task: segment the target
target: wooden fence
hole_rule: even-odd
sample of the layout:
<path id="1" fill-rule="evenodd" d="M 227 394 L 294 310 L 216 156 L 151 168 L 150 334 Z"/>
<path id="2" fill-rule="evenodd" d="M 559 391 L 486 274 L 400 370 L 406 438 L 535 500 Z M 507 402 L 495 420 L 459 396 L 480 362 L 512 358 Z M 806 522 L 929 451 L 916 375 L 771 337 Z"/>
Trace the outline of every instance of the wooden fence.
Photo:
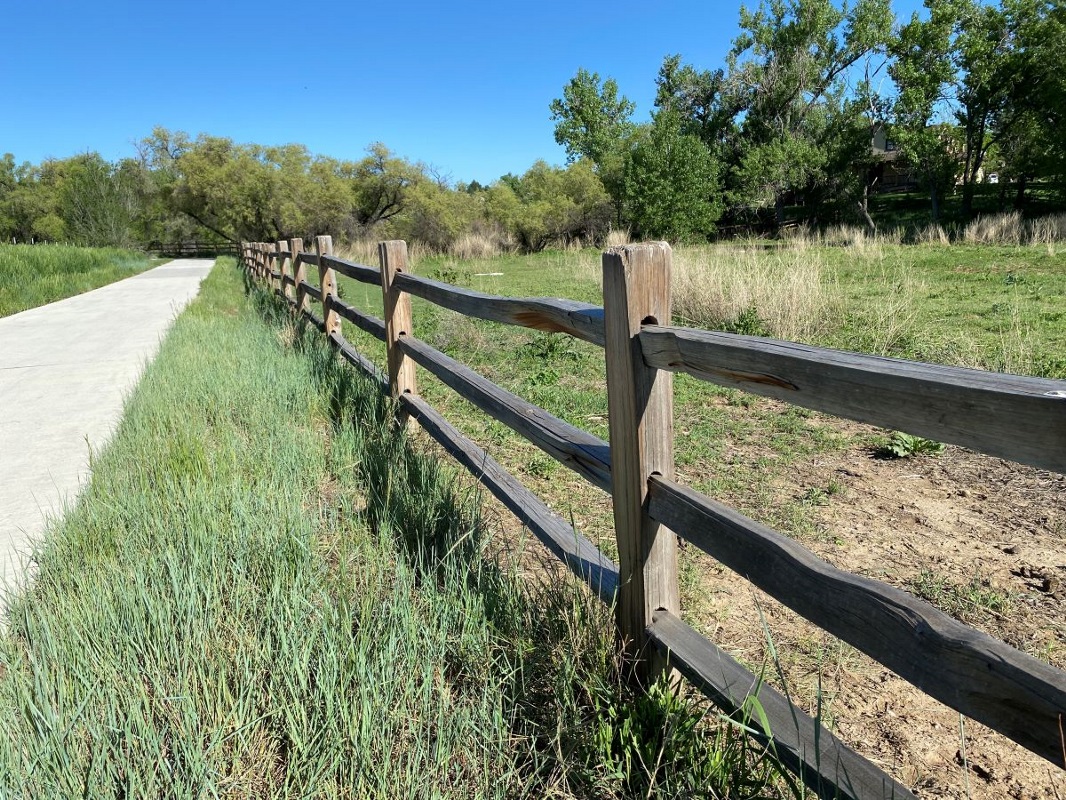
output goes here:
<path id="1" fill-rule="evenodd" d="M 216 257 L 222 255 L 229 255 L 238 256 L 240 252 L 238 246 L 232 242 L 216 243 L 208 243 L 191 241 L 166 243 L 152 242 L 146 249 L 151 253 L 159 256 L 181 258 L 199 258 Z"/>
<path id="2" fill-rule="evenodd" d="M 740 709 L 749 693 L 757 693 L 771 731 L 754 733 L 821 798 L 911 798 L 911 791 L 842 743 L 836 736 L 680 619 L 676 533 L 796 612 L 868 655 L 951 708 L 998 731 L 1061 768 L 1066 769 L 1066 674 L 962 623 L 900 589 L 835 568 L 790 538 L 674 481 L 672 372 L 677 372 L 850 419 L 946 441 L 1043 469 L 1066 472 L 1066 382 L 999 374 L 836 351 L 768 339 L 670 326 L 671 249 L 664 243 L 630 245 L 603 253 L 603 307 L 552 298 L 511 298 L 484 294 L 410 274 L 404 241 L 379 244 L 380 269 L 333 257 L 330 237 L 316 237 L 314 252 L 305 252 L 302 240 L 242 245 L 244 267 L 324 332 L 343 358 L 375 377 L 399 404 L 400 413 L 413 419 L 472 473 L 606 603 L 616 603 L 617 624 L 641 678 L 675 668 L 729 713 Z M 410 295 L 472 317 L 570 335 L 605 348 L 610 444 L 569 424 L 496 385 L 414 336 Z M 616 565 L 418 396 L 415 364 L 612 496 L 620 564 Z M 336 273 L 383 288 L 384 321 L 344 303 L 337 295 Z M 386 343 L 387 376 L 343 337 L 342 319 Z M 307 267 L 318 268 L 320 289 L 307 281 Z"/>

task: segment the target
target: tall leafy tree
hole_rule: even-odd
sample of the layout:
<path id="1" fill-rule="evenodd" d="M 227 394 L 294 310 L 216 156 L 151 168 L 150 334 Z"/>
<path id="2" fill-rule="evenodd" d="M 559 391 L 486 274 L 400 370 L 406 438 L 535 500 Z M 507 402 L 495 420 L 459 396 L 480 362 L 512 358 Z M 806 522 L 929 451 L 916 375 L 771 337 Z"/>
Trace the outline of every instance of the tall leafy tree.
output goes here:
<path id="1" fill-rule="evenodd" d="M 138 198 L 131 174 L 108 162 L 95 152 L 67 160 L 59 194 L 59 212 L 64 221 L 66 233 L 74 243 L 85 246 L 133 246 L 133 223 L 138 210 Z"/>
<path id="2" fill-rule="evenodd" d="M 564 87 L 562 98 L 553 99 L 550 104 L 551 118 L 556 123 L 554 133 L 555 141 L 566 149 L 568 163 L 587 158 L 591 162 L 617 207 L 621 207 L 622 174 L 629 142 L 638 127 L 631 121 L 636 105 L 619 92 L 617 84 L 613 78 L 601 79 L 598 73 L 591 73 L 582 68 Z"/>
<path id="3" fill-rule="evenodd" d="M 656 114 L 653 122 L 633 147 L 625 169 L 624 180 L 626 214 L 641 238 L 660 238 L 684 242 L 705 240 L 714 232 L 716 224 L 722 213 L 718 165 L 707 145 L 696 135 L 684 132 L 681 115 L 671 109 L 663 109 Z"/>
<path id="4" fill-rule="evenodd" d="M 929 16 L 923 19 L 916 12 L 892 40 L 889 50 L 893 58 L 889 66 L 889 72 L 898 89 L 892 111 L 893 119 L 892 136 L 917 173 L 930 195 L 931 213 L 934 222 L 940 218 L 943 195 L 954 182 L 958 167 L 951 128 L 944 123 L 943 111 L 956 72 L 952 57 L 953 37 L 957 12 L 957 0 L 924 0 Z"/>
<path id="5" fill-rule="evenodd" d="M 850 71 L 864 59 L 876 55 L 885 49 L 893 20 L 888 0 L 859 0 L 853 5 L 837 5 L 831 0 L 763 0 L 755 12 L 741 7 L 740 32 L 729 58 L 726 88 L 735 98 L 733 104 L 743 114 L 737 144 L 735 200 L 743 205 L 758 206 L 773 202 L 776 222 L 782 224 L 784 193 L 804 190 L 824 177 L 827 145 L 824 137 L 842 126 L 823 124 L 831 116 L 857 111 L 844 103 L 846 83 Z"/>

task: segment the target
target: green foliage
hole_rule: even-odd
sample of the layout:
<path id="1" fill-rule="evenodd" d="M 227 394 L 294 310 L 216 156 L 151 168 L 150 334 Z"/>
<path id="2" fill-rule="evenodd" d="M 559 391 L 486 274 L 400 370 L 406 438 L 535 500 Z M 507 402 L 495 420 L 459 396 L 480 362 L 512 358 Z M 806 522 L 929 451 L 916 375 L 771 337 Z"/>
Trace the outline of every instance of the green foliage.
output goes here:
<path id="1" fill-rule="evenodd" d="M 835 148 L 829 136 L 848 126 L 822 124 L 843 114 L 855 120 L 864 109 L 844 101 L 848 70 L 885 48 L 893 19 L 887 0 L 861 0 L 852 6 L 844 4 L 839 7 L 830 0 L 768 0 L 753 12 L 741 8 L 740 33 L 731 52 L 726 81 L 736 96 L 735 107 L 744 114 L 735 148 L 737 169 L 733 183 L 735 200 L 742 206 L 757 207 L 774 204 L 777 225 L 783 224 L 782 200 L 784 193 L 824 181 L 825 151 Z"/>
<path id="2" fill-rule="evenodd" d="M 60 214 L 65 223 L 65 232 L 73 243 L 91 247 L 114 246 L 129 246 L 133 244 L 133 224 L 136 208 L 135 188 L 130 170 L 111 165 L 95 152 L 71 159 L 67 165 L 67 173 L 60 189 L 59 202 Z"/>
<path id="3" fill-rule="evenodd" d="M 940 455 L 946 447 L 943 443 L 897 431 L 890 435 L 887 444 L 877 450 L 880 456 L 890 458 L 906 458 L 924 454 L 933 455 Z"/>
<path id="4" fill-rule="evenodd" d="M 562 98 L 553 100 L 550 105 L 551 119 L 556 122 L 555 141 L 566 149 L 569 161 L 588 159 L 597 164 L 603 163 L 619 150 L 620 146 L 636 128 L 630 119 L 636 106 L 624 96 L 619 97 L 617 83 L 609 77 L 601 85 L 599 74 L 580 69 L 564 88 Z"/>
<path id="5" fill-rule="evenodd" d="M 540 160 L 521 176 L 507 176 L 488 190 L 486 201 L 486 210 L 488 218 L 511 232 L 526 250 L 535 251 L 579 240 L 584 243 L 600 242 L 610 227 L 612 212 L 611 203 L 603 184 L 588 160 L 580 160 L 563 168 L 553 167 Z"/>
<path id="6" fill-rule="evenodd" d="M 729 332 L 743 335 L 767 337 L 771 335 L 771 331 L 760 315 L 757 307 L 753 302 L 743 310 L 732 323 L 727 324 L 724 329 Z"/>
<path id="7" fill-rule="evenodd" d="M 718 166 L 704 142 L 694 135 L 682 133 L 680 116 L 672 110 L 659 111 L 649 130 L 634 145 L 625 169 L 625 213 L 641 238 L 663 238 L 677 242 L 705 241 L 714 231 L 722 210 L 719 192 Z"/>

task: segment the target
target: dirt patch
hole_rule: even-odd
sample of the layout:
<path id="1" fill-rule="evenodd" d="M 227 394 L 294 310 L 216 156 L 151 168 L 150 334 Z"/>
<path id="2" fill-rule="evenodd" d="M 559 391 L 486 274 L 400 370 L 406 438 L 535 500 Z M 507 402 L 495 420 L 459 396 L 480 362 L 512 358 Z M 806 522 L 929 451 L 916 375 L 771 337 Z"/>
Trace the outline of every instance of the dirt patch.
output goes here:
<path id="1" fill-rule="evenodd" d="M 778 503 L 810 503 L 815 532 L 803 544 L 838 567 L 903 588 L 972 625 L 1060 669 L 1066 665 L 1066 478 L 949 446 L 942 455 L 893 460 L 877 458 L 869 448 L 855 448 L 794 463 L 774 487 Z M 825 633 L 688 547 L 684 558 L 694 561 L 702 590 L 686 617 L 718 642 L 754 666 L 767 661 L 766 635 L 772 636 L 781 665 L 768 668 L 783 677 L 795 699 L 813 714 L 818 710 L 843 739 L 925 797 L 974 798 L 1066 798 L 1066 772 L 925 695 L 877 663 Z M 859 441 L 871 432 L 846 423 L 838 423 Z"/>

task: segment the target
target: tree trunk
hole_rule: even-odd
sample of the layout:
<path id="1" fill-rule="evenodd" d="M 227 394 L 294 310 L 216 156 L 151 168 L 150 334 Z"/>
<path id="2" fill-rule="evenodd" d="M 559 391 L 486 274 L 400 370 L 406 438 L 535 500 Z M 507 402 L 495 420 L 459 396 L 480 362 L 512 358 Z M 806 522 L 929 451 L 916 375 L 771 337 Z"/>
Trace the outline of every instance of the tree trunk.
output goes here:
<path id="1" fill-rule="evenodd" d="M 973 215 L 973 202 L 975 191 L 975 186 L 971 175 L 971 180 L 966 182 L 963 187 L 962 210 L 962 215 L 964 219 L 970 219 Z"/>
<path id="2" fill-rule="evenodd" d="M 940 200 L 938 190 L 935 184 L 931 184 L 930 187 L 931 210 L 932 220 L 934 223 L 939 222 L 940 216 Z"/>
<path id="3" fill-rule="evenodd" d="M 863 218 L 872 234 L 876 234 L 877 229 L 873 219 L 870 215 L 868 210 L 869 186 L 868 183 L 863 186 L 862 198 L 858 203 L 858 207 L 860 214 Z"/>
<path id="4" fill-rule="evenodd" d="M 775 221 L 776 227 L 779 233 L 784 228 L 784 200 L 783 195 L 779 193 L 776 195 L 775 202 Z"/>
<path id="5" fill-rule="evenodd" d="M 1027 186 L 1027 176 L 1023 174 L 1018 178 L 1017 190 L 1014 202 L 1014 209 L 1017 211 L 1022 211 L 1025 204 L 1025 193 Z"/>

